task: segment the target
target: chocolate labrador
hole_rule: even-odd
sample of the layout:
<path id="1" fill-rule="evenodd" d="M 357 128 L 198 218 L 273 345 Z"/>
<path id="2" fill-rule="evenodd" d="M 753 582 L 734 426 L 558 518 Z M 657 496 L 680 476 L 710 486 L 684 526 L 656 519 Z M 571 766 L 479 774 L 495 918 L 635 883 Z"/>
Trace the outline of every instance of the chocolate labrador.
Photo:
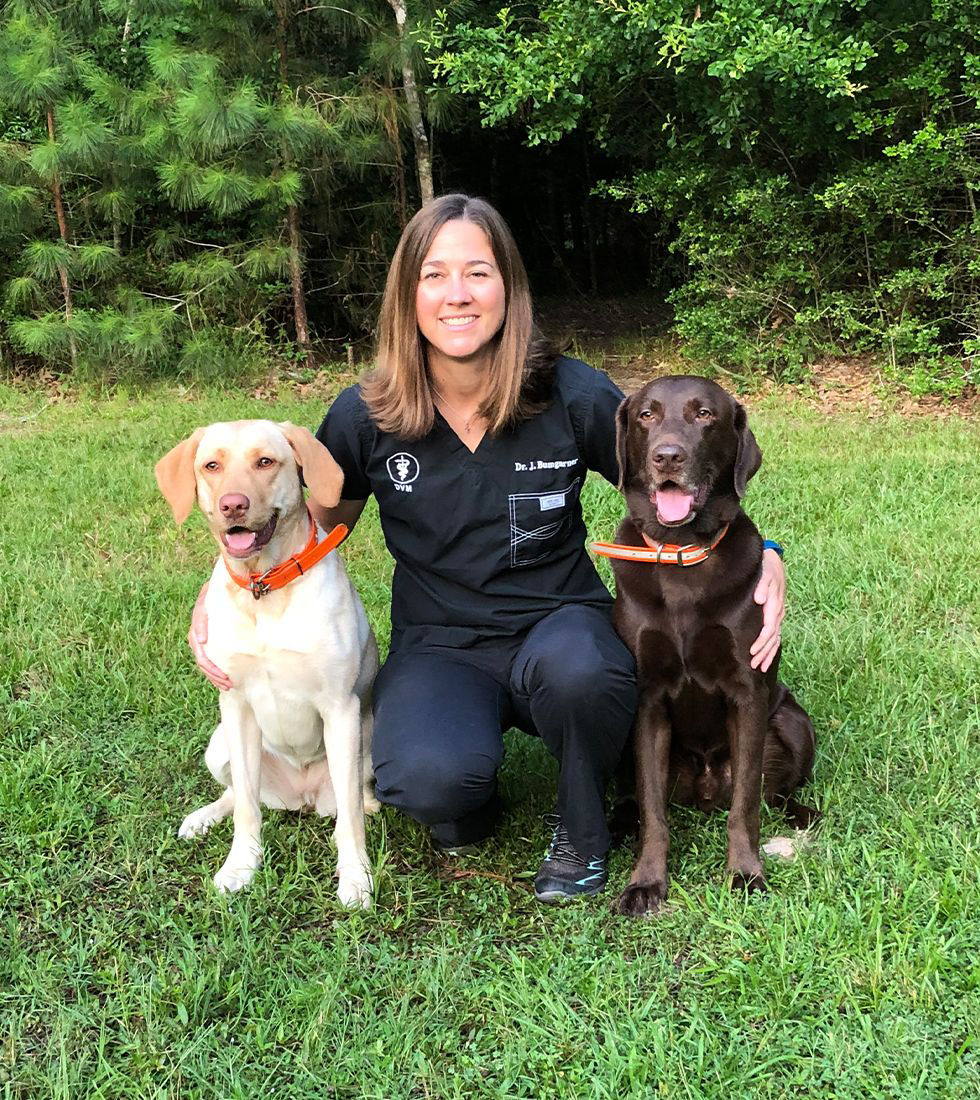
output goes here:
<path id="1" fill-rule="evenodd" d="M 656 911 L 666 898 L 668 837 L 666 806 L 668 799 L 706 811 L 729 806 L 727 866 L 735 887 L 752 890 L 766 886 L 759 853 L 760 799 L 783 809 L 795 827 L 807 827 L 818 815 L 791 797 L 811 773 L 815 742 L 812 721 L 778 678 L 779 654 L 765 673 L 750 667 L 750 647 L 762 626 L 762 609 L 752 599 L 762 565 L 763 541 L 740 505 L 747 483 L 759 468 L 762 457 L 742 406 L 712 380 L 686 376 L 658 379 L 621 403 L 617 415 L 617 443 L 621 480 L 629 511 L 617 533 L 617 545 L 598 544 L 597 551 L 611 557 L 618 591 L 612 620 L 637 661 L 640 697 L 633 733 L 636 796 L 640 812 L 640 852 L 629 884 L 618 900 L 618 911 L 631 916 Z"/>

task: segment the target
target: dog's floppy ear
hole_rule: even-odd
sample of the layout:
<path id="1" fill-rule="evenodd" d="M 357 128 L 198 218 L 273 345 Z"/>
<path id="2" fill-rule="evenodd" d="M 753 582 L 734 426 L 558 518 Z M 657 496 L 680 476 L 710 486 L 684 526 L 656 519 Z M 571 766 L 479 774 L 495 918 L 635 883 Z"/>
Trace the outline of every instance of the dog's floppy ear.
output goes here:
<path id="1" fill-rule="evenodd" d="M 629 407 L 631 398 L 626 396 L 620 403 L 616 412 L 616 455 L 619 477 L 617 488 L 622 492 L 625 488 L 627 473 L 627 436 Z"/>
<path id="2" fill-rule="evenodd" d="M 338 506 L 345 475 L 325 446 L 305 427 L 284 422 L 279 425 L 294 453 L 297 464 L 302 468 L 303 478 L 314 500 L 324 507 L 331 508 Z"/>
<path id="3" fill-rule="evenodd" d="M 752 432 L 748 425 L 746 410 L 741 404 L 735 403 L 734 425 L 738 438 L 738 444 L 734 467 L 734 488 L 739 499 L 744 497 L 748 482 L 761 466 L 762 453 Z"/>
<path id="4" fill-rule="evenodd" d="M 199 427 L 191 436 L 175 446 L 155 464 L 155 476 L 160 490 L 170 506 L 175 520 L 178 525 L 184 522 L 193 508 L 196 497 L 196 477 L 194 467 L 197 448 L 205 429 Z"/>

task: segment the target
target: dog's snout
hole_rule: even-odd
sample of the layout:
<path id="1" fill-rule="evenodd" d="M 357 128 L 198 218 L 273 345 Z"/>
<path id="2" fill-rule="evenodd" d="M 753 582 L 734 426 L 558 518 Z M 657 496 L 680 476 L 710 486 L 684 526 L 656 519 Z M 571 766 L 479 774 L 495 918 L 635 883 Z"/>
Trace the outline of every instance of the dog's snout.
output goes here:
<path id="1" fill-rule="evenodd" d="M 228 493 L 221 496 L 219 500 L 219 508 L 223 517 L 230 518 L 244 515 L 248 510 L 250 506 L 249 498 L 245 495 L 241 493 Z"/>
<path id="2" fill-rule="evenodd" d="M 678 443 L 663 442 L 657 445 L 653 450 L 652 461 L 658 472 L 666 472 L 680 468 L 686 461 L 688 456 L 686 450 Z"/>

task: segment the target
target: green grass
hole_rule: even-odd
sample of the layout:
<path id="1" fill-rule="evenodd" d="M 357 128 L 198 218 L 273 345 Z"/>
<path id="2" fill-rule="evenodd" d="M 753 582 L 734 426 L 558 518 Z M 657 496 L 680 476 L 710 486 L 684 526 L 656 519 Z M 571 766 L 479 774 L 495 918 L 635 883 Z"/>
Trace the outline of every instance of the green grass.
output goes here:
<path id="1" fill-rule="evenodd" d="M 818 834 L 795 862 L 770 865 L 771 893 L 746 900 L 724 888 L 725 819 L 672 810 L 671 903 L 661 918 L 630 923 L 612 915 L 608 903 L 629 875 L 631 852 L 615 851 L 607 896 L 560 912 L 537 906 L 529 882 L 547 840 L 541 816 L 552 804 L 555 768 L 538 742 L 512 732 L 502 779 L 509 810 L 498 839 L 459 865 L 433 856 L 423 830 L 387 809 L 368 826 L 379 889 L 374 911 L 345 913 L 334 900 L 331 830 L 316 817 L 268 814 L 264 829 L 267 861 L 247 895 L 221 899 L 210 884 L 230 841 L 230 821 L 196 844 L 175 838 L 181 816 L 215 792 L 201 757 L 217 713 L 215 691 L 195 672 L 185 641 L 190 606 L 214 554 L 200 516 L 177 531 L 151 477 L 153 461 L 199 422 L 258 414 L 317 425 L 323 402 L 172 393 L 102 399 L 29 393 L 0 389 L 0 723 L 0 1097 L 166 1097 L 975 1097 L 980 1089 L 980 745 L 977 692 L 980 606 L 976 424 L 845 417 L 831 421 L 783 397 L 755 403 L 752 419 L 767 458 L 747 497 L 758 526 L 786 544 L 790 592 L 784 676 L 816 719 L 819 758 L 809 795 L 826 814 Z M 384 645 L 390 568 L 372 511 L 366 514 L 344 556 Z M 593 535 L 611 537 L 621 505 L 606 485 L 590 482 L 585 497 Z M 772 815 L 763 818 L 767 838 L 781 828 Z"/>

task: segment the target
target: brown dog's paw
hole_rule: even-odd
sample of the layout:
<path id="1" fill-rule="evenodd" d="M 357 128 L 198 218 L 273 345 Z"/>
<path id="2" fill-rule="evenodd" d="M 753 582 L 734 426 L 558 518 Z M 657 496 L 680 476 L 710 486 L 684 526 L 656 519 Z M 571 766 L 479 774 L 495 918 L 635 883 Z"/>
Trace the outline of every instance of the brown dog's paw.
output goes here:
<path id="1" fill-rule="evenodd" d="M 734 892 L 742 891 L 749 894 L 767 892 L 768 885 L 763 874 L 744 874 L 739 872 L 732 875 L 731 888 Z"/>
<path id="2" fill-rule="evenodd" d="M 616 910 L 621 915 L 637 917 L 658 912 L 666 899 L 667 889 L 666 882 L 661 881 L 650 883 L 638 883 L 630 884 L 622 893 L 616 903 Z"/>
<path id="3" fill-rule="evenodd" d="M 816 809 L 791 800 L 785 806 L 785 815 L 788 822 L 793 828 L 801 831 L 809 828 L 821 820 L 822 814 Z"/>

